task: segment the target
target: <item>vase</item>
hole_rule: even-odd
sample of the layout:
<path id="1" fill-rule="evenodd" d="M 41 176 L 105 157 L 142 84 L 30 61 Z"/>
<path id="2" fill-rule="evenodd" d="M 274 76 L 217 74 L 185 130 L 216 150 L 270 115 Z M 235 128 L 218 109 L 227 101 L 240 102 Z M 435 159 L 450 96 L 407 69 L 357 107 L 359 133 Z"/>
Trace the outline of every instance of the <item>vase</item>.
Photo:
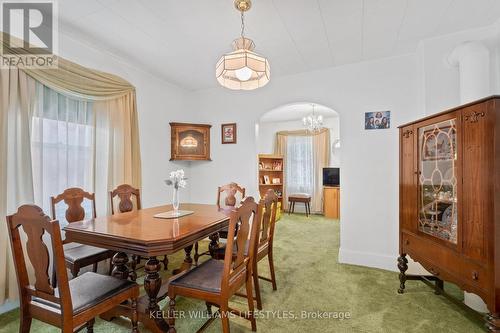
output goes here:
<path id="1" fill-rule="evenodd" d="M 174 214 L 177 215 L 178 213 L 180 203 L 179 198 L 179 189 L 174 187 L 173 192 L 172 203 Z"/>

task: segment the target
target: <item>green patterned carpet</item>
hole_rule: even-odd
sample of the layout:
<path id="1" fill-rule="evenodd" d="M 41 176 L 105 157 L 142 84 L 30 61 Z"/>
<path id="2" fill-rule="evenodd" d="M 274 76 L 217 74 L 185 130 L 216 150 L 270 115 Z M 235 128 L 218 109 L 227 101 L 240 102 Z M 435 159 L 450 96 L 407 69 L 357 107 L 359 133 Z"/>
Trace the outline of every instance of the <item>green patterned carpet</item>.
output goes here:
<path id="1" fill-rule="evenodd" d="M 484 332 L 482 321 L 469 312 L 456 305 L 443 296 L 434 295 L 433 290 L 421 282 L 415 281 L 407 281 L 407 292 L 403 295 L 397 294 L 398 278 L 396 273 L 382 270 L 338 264 L 337 260 L 339 244 L 339 222 L 316 216 L 309 218 L 297 214 L 293 216 L 285 216 L 277 225 L 275 248 L 275 256 L 278 290 L 273 292 L 270 283 L 261 282 L 264 309 L 257 321 L 257 329 L 261 332 L 440 332 L 467 333 Z M 129 322 L 123 318 L 108 323 L 98 319 L 95 328 L 95 332 L 129 332 Z M 204 303 L 192 299 L 177 298 L 177 309 L 197 315 L 202 314 L 205 308 Z M 0 316 L 0 332 L 17 332 L 19 311 L 15 310 Z M 204 318 L 182 318 L 177 320 L 176 325 L 178 332 L 194 332 L 203 324 Z M 250 332 L 250 324 L 244 319 L 231 319 L 231 332 Z M 34 319 L 31 332 L 43 333 L 59 331 Z M 245 299 L 235 297 L 232 306 L 243 310 L 247 308 Z M 183 258 L 183 254 L 179 253 L 171 258 L 170 268 L 176 268 Z M 216 320 L 206 332 L 221 332 L 220 320 Z M 263 261 L 259 264 L 261 275 L 268 274 L 267 263 Z M 454 286 L 446 284 L 445 289 L 459 297 L 460 293 Z M 338 319 L 340 313 L 348 313 L 349 319 Z M 317 318 L 318 312 L 327 313 L 323 318 Z M 310 318 L 301 318 L 304 310 Z M 200 248 L 207 248 L 204 243 Z"/>

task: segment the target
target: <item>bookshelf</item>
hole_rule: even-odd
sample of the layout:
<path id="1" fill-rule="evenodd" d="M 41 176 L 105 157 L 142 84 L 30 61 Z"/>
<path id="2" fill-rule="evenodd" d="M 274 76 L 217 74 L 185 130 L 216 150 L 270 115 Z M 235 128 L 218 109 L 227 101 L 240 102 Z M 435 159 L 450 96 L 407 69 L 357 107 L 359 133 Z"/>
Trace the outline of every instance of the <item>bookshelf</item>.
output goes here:
<path id="1" fill-rule="evenodd" d="M 259 173 L 258 180 L 260 196 L 264 197 L 265 193 L 270 189 L 273 189 L 278 196 L 282 208 L 283 210 L 283 197 L 284 175 L 284 161 L 282 156 L 276 155 L 262 154 L 258 154 L 259 166 L 258 164 Z"/>

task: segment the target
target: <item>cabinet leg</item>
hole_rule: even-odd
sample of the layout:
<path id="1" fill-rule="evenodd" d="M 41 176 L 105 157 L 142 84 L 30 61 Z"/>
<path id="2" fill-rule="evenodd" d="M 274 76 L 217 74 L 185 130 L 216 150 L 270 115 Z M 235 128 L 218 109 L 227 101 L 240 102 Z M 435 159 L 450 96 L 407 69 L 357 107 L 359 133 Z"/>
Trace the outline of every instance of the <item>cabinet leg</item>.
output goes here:
<path id="1" fill-rule="evenodd" d="M 441 295 L 444 289 L 444 284 L 443 280 L 437 279 L 435 281 L 435 289 L 434 293 L 437 295 Z"/>
<path id="2" fill-rule="evenodd" d="M 400 286 L 397 292 L 401 294 L 404 293 L 405 286 L 405 283 L 407 279 L 405 272 L 407 271 L 408 267 L 407 262 L 408 264 L 408 261 L 406 257 L 406 254 L 401 254 L 398 258 L 398 267 L 400 271 L 399 278 L 400 282 Z"/>
<path id="3" fill-rule="evenodd" d="M 499 333 L 500 331 L 500 313 L 495 313 L 493 314 L 489 314 L 485 317 L 485 321 L 486 321 L 485 325 L 489 332 L 494 333 Z"/>

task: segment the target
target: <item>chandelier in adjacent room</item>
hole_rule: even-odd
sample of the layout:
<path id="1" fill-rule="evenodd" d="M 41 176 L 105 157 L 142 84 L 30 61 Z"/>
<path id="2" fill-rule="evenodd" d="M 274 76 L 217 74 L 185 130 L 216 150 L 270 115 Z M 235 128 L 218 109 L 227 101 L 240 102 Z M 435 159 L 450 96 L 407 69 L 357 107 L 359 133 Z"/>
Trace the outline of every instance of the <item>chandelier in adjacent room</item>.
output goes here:
<path id="1" fill-rule="evenodd" d="M 315 112 L 315 106 L 316 105 L 312 104 L 312 113 L 306 117 L 303 118 L 303 123 L 309 132 L 319 132 L 323 127 L 323 119 L 322 115 L 316 115 Z"/>
<path id="2" fill-rule="evenodd" d="M 262 87 L 268 83 L 270 79 L 270 66 L 266 58 L 254 52 L 255 44 L 251 39 L 245 37 L 245 26 L 244 15 L 252 6 L 251 0 L 235 0 L 234 4 L 236 8 L 241 14 L 241 36 L 232 43 L 233 51 L 222 56 L 216 66 L 216 78 L 221 85 L 229 89 L 236 90 L 253 90 Z"/>

